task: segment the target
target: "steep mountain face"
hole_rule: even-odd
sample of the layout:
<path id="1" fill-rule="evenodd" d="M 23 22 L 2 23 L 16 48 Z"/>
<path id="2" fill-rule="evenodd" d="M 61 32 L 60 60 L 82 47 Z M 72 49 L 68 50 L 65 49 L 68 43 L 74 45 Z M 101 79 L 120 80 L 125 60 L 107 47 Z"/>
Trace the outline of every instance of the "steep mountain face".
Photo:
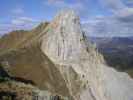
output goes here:
<path id="1" fill-rule="evenodd" d="M 82 55 L 85 48 L 84 42 L 83 44 L 84 38 L 82 34 L 81 35 L 81 30 L 80 26 L 79 19 L 74 13 L 75 12 L 69 12 L 72 14 L 68 14 L 62 11 L 59 15 L 57 15 L 50 25 L 48 27 L 48 31 L 46 35 L 44 37 L 43 35 L 42 47 L 43 51 L 51 58 L 49 59 L 55 60 L 56 63 L 57 61 L 57 60 L 62 62 L 70 60 L 70 61 L 74 59 L 74 60 L 77 59 L 81 58 L 79 57 L 78 56 Z"/>
<path id="2" fill-rule="evenodd" d="M 49 91 L 50 93 L 59 95 L 66 98 L 66 100 L 132 100 L 133 98 L 132 91 L 133 93 L 133 81 L 128 75 L 124 73 L 120 73 L 106 66 L 102 56 L 97 52 L 91 43 L 86 43 L 87 40 L 85 35 L 82 31 L 80 24 L 79 17 L 78 18 L 74 12 L 70 10 L 66 10 L 60 12 L 55 18 L 40 31 L 29 32 L 29 35 L 24 36 L 24 41 L 20 38 L 17 42 L 18 44 L 14 46 L 12 42 L 7 48 L 2 48 L 0 54 L 0 61 L 5 70 L 10 76 L 22 78 L 26 80 L 30 80 L 40 89 Z M 0 44 L 7 43 L 0 41 Z M 8 39 L 11 36 L 6 36 Z M 7 41 L 9 40 L 4 40 Z"/>

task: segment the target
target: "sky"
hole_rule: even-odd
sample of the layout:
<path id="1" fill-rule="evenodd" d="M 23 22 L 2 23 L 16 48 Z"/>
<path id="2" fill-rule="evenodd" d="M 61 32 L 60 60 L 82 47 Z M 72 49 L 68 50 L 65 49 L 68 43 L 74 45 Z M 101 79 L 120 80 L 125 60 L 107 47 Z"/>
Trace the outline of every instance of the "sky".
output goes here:
<path id="1" fill-rule="evenodd" d="M 26 29 L 30 29 L 38 25 L 40 22 L 51 21 L 52 19 L 56 14 L 58 12 L 63 9 L 70 8 L 74 10 L 80 16 L 81 22 L 84 28 L 87 32 L 87 35 L 94 36 L 133 36 L 133 0 L 0 0 L 0 35 L 8 32 L 13 30 Z"/>

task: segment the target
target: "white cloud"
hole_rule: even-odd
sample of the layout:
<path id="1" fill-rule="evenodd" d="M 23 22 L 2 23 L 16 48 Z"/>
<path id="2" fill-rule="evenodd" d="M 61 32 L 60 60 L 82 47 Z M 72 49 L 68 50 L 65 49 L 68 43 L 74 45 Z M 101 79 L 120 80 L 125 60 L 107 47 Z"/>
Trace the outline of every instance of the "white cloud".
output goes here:
<path id="1" fill-rule="evenodd" d="M 0 34 L 8 33 L 9 32 L 15 30 L 21 30 L 22 29 L 27 30 L 31 29 L 36 26 L 36 25 L 40 23 L 40 21 L 34 19 L 29 17 L 19 17 L 15 19 L 13 19 L 12 18 L 11 23 L 5 23 L 7 24 L 3 23 L 0 23 Z"/>
<path id="2" fill-rule="evenodd" d="M 101 1 L 101 5 L 102 4 L 106 7 L 113 12 L 116 17 L 120 17 L 120 18 L 122 17 L 125 18 L 123 17 L 127 18 L 125 17 L 130 18 L 128 17 L 132 15 L 133 18 L 133 8 L 128 6 L 129 5 L 125 5 L 127 4 L 121 0 L 99 0 Z M 133 3 L 133 0 L 129 0 L 132 1 Z"/>
<path id="3" fill-rule="evenodd" d="M 11 27 L 12 30 L 17 30 L 24 29 L 25 30 L 30 29 L 34 27 L 39 23 L 41 22 L 35 19 L 33 19 L 29 17 L 20 17 L 16 19 L 13 19 L 11 22 L 12 29 Z"/>
<path id="4" fill-rule="evenodd" d="M 48 2 L 53 3 L 63 1 L 65 0 L 48 0 Z"/>
<path id="5" fill-rule="evenodd" d="M 133 23 L 128 23 L 127 21 L 127 23 L 120 21 L 113 16 L 109 17 L 103 17 L 102 19 L 102 17 L 98 19 L 94 19 L 90 21 L 87 21 L 89 22 L 83 24 L 83 27 L 85 31 L 86 31 L 89 36 L 129 36 L 133 35 L 133 30 L 132 26 L 133 28 Z"/>
<path id="6" fill-rule="evenodd" d="M 46 5 L 53 6 L 60 9 L 65 8 L 70 8 L 76 10 L 76 11 L 84 9 L 84 7 L 82 3 L 80 2 L 70 3 L 66 2 L 63 0 L 47 0 L 49 1 L 45 1 L 44 4 Z"/>
<path id="7" fill-rule="evenodd" d="M 20 7 L 17 7 L 13 9 L 12 8 L 11 13 L 16 15 L 21 14 L 25 13 L 24 12 L 24 9 Z"/>
<path id="8" fill-rule="evenodd" d="M 121 0 L 99 0 L 103 6 L 110 8 L 110 10 L 114 11 L 119 10 L 125 7 L 125 6 Z"/>
<path id="9" fill-rule="evenodd" d="M 79 9 L 82 9 L 83 7 L 83 5 L 82 4 L 77 2 L 72 4 L 68 3 L 65 2 L 60 0 L 61 1 L 57 1 L 53 3 L 48 2 L 50 3 L 48 4 L 52 4 L 54 6 L 61 8 L 68 8 L 77 9 L 75 8 Z"/>
<path id="10" fill-rule="evenodd" d="M 123 0 L 100 0 L 102 5 L 112 12 L 112 16 L 102 16 L 91 19 L 89 19 L 85 25 L 85 22 L 83 26 L 85 31 L 87 31 L 88 35 L 95 36 L 133 36 L 133 8 L 131 7 L 130 7 L 123 2 L 121 1 Z"/>
<path id="11" fill-rule="evenodd" d="M 125 0 L 126 5 L 131 6 L 133 6 L 133 0 Z"/>
<path id="12" fill-rule="evenodd" d="M 22 25 L 35 23 L 38 21 L 36 20 L 35 20 L 29 17 L 20 17 L 16 19 L 14 19 L 10 22 L 15 25 Z"/>

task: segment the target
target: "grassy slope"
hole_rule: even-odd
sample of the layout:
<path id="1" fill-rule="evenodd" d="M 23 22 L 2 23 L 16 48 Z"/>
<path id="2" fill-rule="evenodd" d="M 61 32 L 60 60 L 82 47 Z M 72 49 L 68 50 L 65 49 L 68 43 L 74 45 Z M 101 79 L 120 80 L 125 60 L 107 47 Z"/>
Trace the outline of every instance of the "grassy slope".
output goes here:
<path id="1" fill-rule="evenodd" d="M 133 79 L 133 69 L 128 69 L 130 70 L 126 70 L 126 71 Z"/>
<path id="2" fill-rule="evenodd" d="M 56 67 L 42 51 L 41 52 L 40 45 L 38 39 L 40 37 L 41 33 L 46 27 L 49 24 L 47 23 L 39 25 L 37 28 L 36 28 L 30 31 L 22 32 L 19 31 L 11 33 L 8 35 L 7 35 L 0 39 L 0 44 L 3 44 L 1 45 L 0 46 L 0 62 L 2 62 L 7 61 L 9 65 L 7 69 L 7 70 L 11 76 L 18 77 L 20 77 L 27 80 L 31 80 L 41 89 L 48 89 L 54 92 L 64 95 L 69 95 L 68 92 L 67 86 L 63 86 L 65 85 L 65 81 L 64 80 L 61 76 L 59 71 L 58 71 Z M 45 33 L 43 32 L 43 36 Z M 61 85 L 60 83 L 61 81 Z M 55 79 L 57 80 L 54 80 Z"/>
<path id="3" fill-rule="evenodd" d="M 38 34 L 39 36 L 39 33 L 43 31 L 46 27 L 48 24 L 49 23 L 43 23 L 41 24 L 37 27 L 34 29 L 30 31 L 19 30 L 17 31 L 10 32 L 10 33 L 5 35 L 1 38 L 0 39 L 0 45 L 1 43 L 0 48 L 0 55 L 1 55 L 11 50 L 15 50 L 19 48 L 23 48 L 26 44 L 33 40 Z"/>

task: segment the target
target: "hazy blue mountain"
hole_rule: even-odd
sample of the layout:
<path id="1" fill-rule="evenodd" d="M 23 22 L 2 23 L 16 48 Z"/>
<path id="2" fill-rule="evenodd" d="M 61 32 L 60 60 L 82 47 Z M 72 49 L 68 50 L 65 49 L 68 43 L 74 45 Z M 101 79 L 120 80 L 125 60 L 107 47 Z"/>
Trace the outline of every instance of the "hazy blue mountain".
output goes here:
<path id="1" fill-rule="evenodd" d="M 114 66 L 117 69 L 121 71 L 125 71 L 133 69 L 133 37 L 92 37 L 89 39 L 93 42 L 92 43 L 96 44 L 98 51 L 103 54 L 107 62 L 110 66 Z"/>

